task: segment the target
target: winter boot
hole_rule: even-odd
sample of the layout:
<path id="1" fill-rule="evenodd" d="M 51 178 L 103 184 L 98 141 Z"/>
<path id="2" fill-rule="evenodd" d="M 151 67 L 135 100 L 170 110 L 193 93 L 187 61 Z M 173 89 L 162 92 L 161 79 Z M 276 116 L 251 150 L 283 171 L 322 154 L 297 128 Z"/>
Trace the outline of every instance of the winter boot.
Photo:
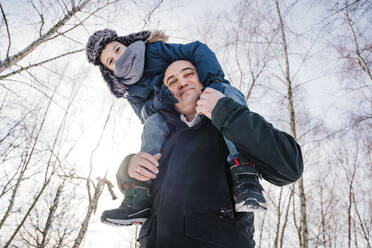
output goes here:
<path id="1" fill-rule="evenodd" d="M 235 204 L 235 210 L 238 212 L 250 212 L 263 211 L 267 210 L 266 201 L 262 193 L 263 189 L 259 182 L 259 173 L 252 160 L 246 160 L 241 156 L 239 160 L 236 158 L 233 159 L 232 163 L 230 163 L 230 171 L 232 176 L 233 182 L 233 189 Z"/>
<path id="2" fill-rule="evenodd" d="M 149 216 L 152 205 L 152 197 L 150 193 L 150 187 L 135 185 L 135 182 L 132 182 L 131 185 L 123 184 L 125 197 L 121 204 L 119 208 L 103 211 L 101 218 L 101 222 L 112 225 L 125 226 L 129 226 L 133 224 L 143 224 Z"/>

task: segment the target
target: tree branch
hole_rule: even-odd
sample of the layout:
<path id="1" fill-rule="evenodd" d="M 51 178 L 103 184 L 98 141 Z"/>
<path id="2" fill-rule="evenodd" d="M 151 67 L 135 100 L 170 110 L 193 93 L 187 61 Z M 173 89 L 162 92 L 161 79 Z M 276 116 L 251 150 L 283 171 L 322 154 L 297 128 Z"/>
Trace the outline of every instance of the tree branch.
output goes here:
<path id="1" fill-rule="evenodd" d="M 151 16 L 160 6 L 163 2 L 163 0 L 160 0 L 156 5 L 147 15 L 144 19 L 144 26 L 143 24 L 142 29 L 144 29 L 150 20 Z"/>
<path id="2" fill-rule="evenodd" d="M 11 38 L 9 30 L 9 28 L 6 16 L 3 8 L 0 2 L 0 8 L 2 13 L 2 17 L 3 16 L 6 28 L 8 37 L 8 46 L 6 55 L 6 59 L 9 60 L 9 53 L 11 45 Z"/>
<path id="3" fill-rule="evenodd" d="M 10 76 L 17 74 L 21 72 L 32 68 L 35 67 L 39 66 L 48 62 L 50 62 L 58 59 L 65 56 L 77 53 L 84 51 L 84 49 L 80 49 L 78 50 L 77 50 L 65 53 L 49 59 L 42 61 L 38 63 L 32 64 L 28 66 L 24 67 L 22 67 L 19 69 L 10 73 L 4 75 L 0 75 L 0 80 L 2 80 Z"/>
<path id="4" fill-rule="evenodd" d="M 0 73 L 14 65 L 38 47 L 45 42 L 55 33 L 71 19 L 75 14 L 83 9 L 91 0 L 85 0 L 85 1 L 81 3 L 78 7 L 74 8 L 70 11 L 58 22 L 52 27 L 43 35 L 41 36 L 21 51 L 14 55 L 10 57 L 7 57 L 7 59 L 0 61 Z"/>
<path id="5" fill-rule="evenodd" d="M 40 20 L 41 25 L 39 31 L 40 38 L 42 35 L 42 29 L 45 23 L 44 18 L 44 17 L 40 11 L 39 13 L 39 11 L 35 5 L 33 1 L 31 1 L 31 4 L 36 13 L 40 16 L 40 18 L 41 22 Z"/>
<path id="6" fill-rule="evenodd" d="M 67 33 L 81 25 L 88 19 L 96 13 L 102 9 L 106 7 L 111 4 L 118 2 L 120 0 L 116 0 L 112 2 L 109 2 L 106 4 L 98 8 L 91 13 L 85 18 L 77 24 L 70 28 L 62 32 L 55 32 L 59 34 L 57 34 L 45 40 L 46 41 L 51 40 L 57 37 L 62 35 L 63 36 Z"/>

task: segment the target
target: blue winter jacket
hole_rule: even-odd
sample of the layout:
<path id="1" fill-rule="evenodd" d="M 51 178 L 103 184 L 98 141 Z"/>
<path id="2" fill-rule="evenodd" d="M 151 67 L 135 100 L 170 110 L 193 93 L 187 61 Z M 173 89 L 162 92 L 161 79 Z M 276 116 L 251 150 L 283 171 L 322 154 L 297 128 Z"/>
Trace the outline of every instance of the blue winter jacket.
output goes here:
<path id="1" fill-rule="evenodd" d="M 178 60 L 188 60 L 196 67 L 201 82 L 204 86 L 208 86 L 214 82 L 223 82 L 228 83 L 228 81 L 224 80 L 224 73 L 215 55 L 208 47 L 208 46 L 198 41 L 197 41 L 186 44 L 174 44 L 159 42 L 148 44 L 146 48 L 145 65 L 143 74 L 140 80 L 136 83 L 132 85 L 128 85 L 128 93 L 126 97 L 135 112 L 142 122 L 145 122 L 140 112 L 144 106 L 148 117 L 159 110 L 153 104 L 155 94 L 158 94 L 163 83 L 163 79 L 165 71 L 170 64 Z M 165 105 L 168 99 L 162 99 Z M 169 94 L 169 98 L 174 98 Z"/>

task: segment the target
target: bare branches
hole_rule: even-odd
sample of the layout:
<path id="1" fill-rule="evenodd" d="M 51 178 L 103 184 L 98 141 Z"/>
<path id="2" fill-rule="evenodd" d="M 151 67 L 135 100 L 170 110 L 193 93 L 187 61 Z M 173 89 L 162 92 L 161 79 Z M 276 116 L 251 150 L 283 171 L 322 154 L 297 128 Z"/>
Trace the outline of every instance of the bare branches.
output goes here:
<path id="1" fill-rule="evenodd" d="M 150 10 L 150 11 L 144 19 L 144 23 L 141 29 L 144 29 L 146 26 L 150 21 L 151 17 L 154 13 L 161 5 L 163 2 L 163 0 L 158 0 L 158 1 L 155 5 L 153 9 Z"/>
<path id="2" fill-rule="evenodd" d="M 279 22 L 279 28 L 281 35 L 282 46 L 282 50 L 284 55 L 285 63 L 285 72 L 284 76 L 287 89 L 287 96 L 289 109 L 290 122 L 291 134 L 297 141 L 296 124 L 295 111 L 293 93 L 291 76 L 290 75 L 290 65 L 289 58 L 288 45 L 286 35 L 286 27 L 285 29 L 282 13 L 279 5 L 279 1 L 275 0 L 274 3 L 276 7 L 276 11 Z M 299 187 L 300 203 L 300 213 L 301 217 L 300 222 L 300 226 L 299 239 L 300 247 L 307 248 L 309 240 L 308 234 L 309 236 L 307 217 L 307 208 L 306 195 L 304 185 L 303 177 L 301 177 L 298 183 Z"/>
<path id="3" fill-rule="evenodd" d="M 19 73 L 23 71 L 31 69 L 31 68 L 39 66 L 49 62 L 54 61 L 63 57 L 74 54 L 84 51 L 84 49 L 81 49 L 77 50 L 65 53 L 43 61 L 36 63 L 30 65 L 25 67 L 21 67 L 21 68 L 10 73 L 4 75 L 0 75 L 0 80 L 2 80 L 6 78 Z"/>
<path id="4" fill-rule="evenodd" d="M 39 242 L 38 247 L 45 247 L 47 243 L 48 242 L 47 237 L 49 231 L 52 227 L 54 216 L 55 218 L 55 213 L 59 205 L 59 203 L 61 195 L 64 185 L 64 180 L 58 187 L 56 191 L 55 197 L 54 197 L 52 206 L 49 209 L 48 217 L 47 218 L 46 222 L 42 231 L 42 239 L 40 243 Z"/>
<path id="5" fill-rule="evenodd" d="M 179 27 L 168 30 L 175 39 L 181 36 L 194 40 L 202 38 L 216 53 L 231 83 L 241 88 L 252 111 L 257 111 L 279 128 L 293 135 L 302 145 L 302 153 L 305 163 L 304 181 L 282 189 L 264 186 L 268 197 L 269 212 L 255 215 L 257 231 L 256 242 L 258 247 L 316 247 L 332 248 L 344 245 L 367 247 L 371 245 L 370 185 L 368 180 L 371 175 L 372 148 L 370 131 L 372 118 L 370 77 L 372 48 L 368 23 L 372 4 L 365 0 L 330 1 L 316 0 L 316 11 L 312 9 L 313 5 L 301 0 L 281 1 L 241 0 L 216 15 L 206 10 L 209 22 L 199 22 L 202 34 L 187 36 Z M 17 11 L 8 9 L 9 4 L 1 0 L 2 56 L 0 66 L 0 175 L 0 197 L 3 209 L 0 216 L 1 248 L 8 240 L 8 247 L 78 247 L 90 243 L 94 215 L 104 197 L 116 199 L 113 185 L 106 176 L 102 161 L 117 162 L 106 149 L 111 146 L 125 153 L 118 145 L 131 142 L 107 138 L 123 136 L 122 127 L 113 122 L 118 116 L 117 109 L 121 109 L 122 100 L 113 100 L 109 94 L 101 93 L 102 79 L 97 71 L 88 67 L 81 49 L 89 34 L 104 27 L 117 29 L 118 32 L 162 25 L 161 11 L 166 2 L 162 0 L 128 2 L 116 0 L 30 0 L 26 1 L 30 16 L 24 19 Z M 31 22 L 30 41 L 19 41 L 16 36 Z M 131 17 L 135 9 L 139 11 L 136 17 L 141 21 L 122 22 L 122 16 Z M 321 108 L 332 114 L 318 113 L 318 107 L 323 101 L 327 102 Z M 337 87 L 329 86 L 340 82 L 342 94 L 336 94 Z M 308 231 L 306 238 L 303 216 L 306 212 Z M 50 109 L 43 125 L 44 112 L 50 100 Z M 354 181 L 350 187 L 350 179 L 355 168 Z M 8 60 L 14 61 L 7 68 L 4 63 Z M 105 185 L 110 194 L 102 195 Z M 360 156 L 355 160 L 356 145 Z M 182 7 L 191 8 L 185 1 Z M 194 29 L 191 19 L 188 28 Z M 127 8 L 123 11 L 113 5 Z M 53 94 L 57 83 L 59 89 Z M 93 229 L 105 227 L 95 225 Z M 132 241 L 134 237 L 125 238 Z"/>
<path id="6" fill-rule="evenodd" d="M 349 11 L 349 7 L 347 5 L 345 8 L 345 15 L 346 21 L 352 35 L 354 43 L 355 49 L 355 54 L 357 57 L 358 64 L 365 73 L 367 73 L 368 76 L 372 83 L 372 75 L 370 69 L 367 64 L 365 60 L 361 55 L 361 50 L 360 52 L 359 44 L 357 38 L 352 21 L 350 17 Z"/>
<path id="7" fill-rule="evenodd" d="M 117 198 L 117 197 L 114 192 L 113 190 L 114 186 L 113 185 L 107 178 L 104 178 L 102 179 L 107 186 L 110 194 L 113 200 L 116 200 Z"/>
<path id="8" fill-rule="evenodd" d="M 0 228 L 2 227 L 8 217 L 10 212 L 13 208 L 16 195 L 20 187 L 20 184 L 29 165 L 32 158 L 35 154 L 35 150 L 41 135 L 40 135 L 45 123 L 47 115 L 48 115 L 52 100 L 53 96 L 49 101 L 38 129 L 33 143 L 30 151 L 27 155 L 26 159 L 23 165 L 22 164 L 22 169 L 19 175 L 15 186 L 13 190 L 10 202 L 6 211 L 0 223 Z M 53 171 L 48 178 L 49 160 L 48 164 L 47 169 L 45 173 L 45 180 L 43 185 L 41 189 L 34 199 L 34 201 L 31 205 L 21 222 L 15 230 L 4 247 L 8 247 L 22 226 L 25 221 L 38 200 L 45 189 L 51 178 L 54 173 Z M 33 130 L 36 129 L 37 123 L 35 123 Z M 56 86 L 54 93 L 56 92 L 57 88 Z M 56 138 L 57 139 L 58 135 Z"/>
<path id="9" fill-rule="evenodd" d="M 11 45 L 11 38 L 9 30 L 9 26 L 7 20 L 2 4 L 0 2 L 0 7 L 2 14 L 5 24 L 8 37 L 8 46 L 6 55 L 6 59 L 9 60 L 9 53 Z"/>
<path id="10" fill-rule="evenodd" d="M 109 190 L 113 198 L 116 197 L 112 191 L 112 184 L 105 178 L 107 177 L 97 179 L 97 183 L 95 186 L 90 178 L 93 168 L 93 157 L 99 146 L 102 140 L 103 135 L 106 129 L 108 123 L 110 119 L 112 108 L 113 110 L 113 103 L 112 103 L 109 110 L 100 136 L 96 145 L 92 151 L 90 157 L 90 167 L 88 176 L 86 179 L 86 183 L 88 198 L 89 202 L 86 214 L 74 243 L 73 248 L 78 248 L 86 234 L 91 216 L 96 210 L 100 196 L 103 191 L 105 184 L 109 185 Z M 93 185 L 94 191 L 92 196 L 91 188 L 91 184 Z"/>
<path id="11" fill-rule="evenodd" d="M 80 247 L 86 235 L 91 219 L 97 208 L 100 197 L 106 184 L 112 199 L 116 199 L 113 185 L 105 175 L 95 175 L 95 179 L 91 179 L 92 175 L 96 174 L 95 161 L 102 156 L 101 149 L 103 141 L 107 145 L 105 137 L 110 129 L 114 102 L 108 110 L 107 117 L 97 116 L 103 126 L 102 132 L 98 131 L 95 137 L 98 141 L 96 146 L 81 153 L 81 139 L 88 131 L 84 130 L 87 124 L 83 116 L 88 106 L 95 108 L 96 103 L 102 107 L 108 97 L 96 91 L 100 85 L 89 82 L 97 80 L 92 76 L 87 80 L 86 75 L 92 74 L 86 66 L 85 57 L 79 54 L 88 34 L 97 28 L 114 23 L 114 15 L 104 9 L 119 2 L 119 0 L 106 0 L 102 1 L 88 0 L 61 0 L 51 1 L 29 0 L 26 7 L 31 15 L 26 17 L 20 15 L 24 9 L 7 11 L 7 5 L 1 1 L 2 20 L 1 25 L 4 43 L 2 57 L 0 63 L 0 155 L 1 175 L 6 175 L 0 179 L 0 195 L 3 209 L 0 218 L 0 247 Z M 164 1 L 153 0 L 150 6 L 146 1 L 147 13 L 140 13 L 148 25 Z M 28 40 L 19 41 L 16 37 L 25 38 L 22 29 L 31 22 L 33 27 L 27 31 Z M 82 154 L 80 158 L 86 166 L 77 167 L 76 156 Z M 84 216 L 77 214 L 77 207 L 87 208 Z M 80 173 L 86 169 L 88 175 L 77 180 Z M 84 87 L 84 95 L 78 91 Z M 96 94 L 93 101 L 91 93 Z M 89 23 L 89 18 L 95 19 Z M 86 88 L 91 88 L 88 94 Z M 101 18 L 107 14 L 108 18 Z"/>
<path id="12" fill-rule="evenodd" d="M 0 61 L 0 73 L 9 68 L 17 63 L 34 50 L 38 47 L 45 42 L 62 27 L 78 12 L 87 6 L 86 5 L 92 0 L 86 0 L 83 2 L 78 6 L 72 9 L 58 22 L 52 27 L 43 35 L 34 41 L 29 45 L 19 52 L 14 55 L 11 56 L 4 60 Z"/>
<path id="13" fill-rule="evenodd" d="M 34 0 L 31 0 L 31 4 L 36 13 L 40 16 L 40 23 L 41 23 L 39 31 L 39 35 L 41 38 L 42 34 L 42 31 L 43 27 L 45 24 L 44 16 L 43 15 L 35 5 L 33 1 Z"/>
<path id="14" fill-rule="evenodd" d="M 102 192 L 104 188 L 104 184 L 105 184 L 103 179 L 99 179 L 97 183 L 97 186 L 95 187 L 93 196 L 90 201 L 88 207 L 85 217 L 82 223 L 81 227 L 73 245 L 73 248 L 78 248 L 81 244 L 86 234 L 91 216 L 97 207 L 98 201 Z"/>
<path id="15" fill-rule="evenodd" d="M 115 0 L 113 1 L 108 1 L 105 5 L 101 5 L 103 6 L 97 8 L 86 16 L 85 18 L 78 23 L 74 25 L 70 28 L 65 30 L 66 31 L 60 32 L 56 32 L 57 34 L 45 40 L 46 41 L 48 41 L 56 38 L 59 36 L 65 36 L 65 34 L 71 31 L 80 26 L 85 22 L 91 17 L 95 15 L 98 12 L 106 7 L 115 3 L 119 1 L 120 0 Z"/>

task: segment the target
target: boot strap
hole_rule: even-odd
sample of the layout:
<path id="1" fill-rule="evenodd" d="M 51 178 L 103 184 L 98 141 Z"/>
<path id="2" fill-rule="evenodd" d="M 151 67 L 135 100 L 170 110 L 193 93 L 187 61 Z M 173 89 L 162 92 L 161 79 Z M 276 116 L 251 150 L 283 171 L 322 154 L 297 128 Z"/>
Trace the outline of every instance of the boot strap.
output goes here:
<path id="1" fill-rule="evenodd" d="M 133 187 L 135 188 L 129 188 L 124 191 L 124 195 L 127 196 L 151 196 L 150 190 L 149 188 L 138 186 Z"/>
<path id="2" fill-rule="evenodd" d="M 230 167 L 230 171 L 233 177 L 239 176 L 242 175 L 253 175 L 257 176 L 261 179 L 262 179 L 262 175 L 261 174 L 257 169 L 257 168 L 253 166 L 253 167 L 249 165 L 251 164 L 246 163 L 244 163 L 239 165 L 234 165 Z"/>
<path id="3" fill-rule="evenodd" d="M 258 179 L 257 177 L 257 180 L 255 180 L 251 177 L 253 176 L 249 177 L 239 177 L 239 179 L 238 180 L 234 182 L 234 187 L 236 188 L 247 187 L 245 186 L 250 185 L 256 187 L 257 187 L 262 191 L 264 191 L 263 187 L 259 184 Z"/>

